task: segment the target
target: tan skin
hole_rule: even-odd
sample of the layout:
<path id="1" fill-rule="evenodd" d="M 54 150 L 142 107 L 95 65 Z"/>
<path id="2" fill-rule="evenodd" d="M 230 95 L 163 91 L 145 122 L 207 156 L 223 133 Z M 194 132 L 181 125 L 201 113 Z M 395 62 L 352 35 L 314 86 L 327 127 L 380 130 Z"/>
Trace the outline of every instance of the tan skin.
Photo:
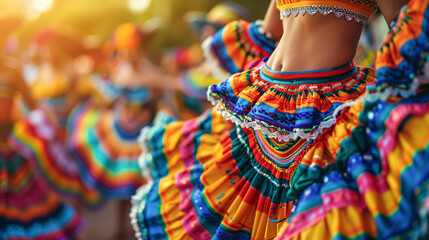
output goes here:
<path id="1" fill-rule="evenodd" d="M 340 66 L 352 61 L 355 55 L 358 44 L 359 38 L 363 28 L 363 24 L 358 24 L 353 21 L 348 21 L 344 18 L 337 19 L 333 14 L 325 16 L 318 13 L 313 16 L 307 14 L 295 17 L 291 16 L 284 18 L 280 25 L 278 20 L 275 19 L 274 14 L 278 19 L 279 13 L 275 8 L 275 0 L 272 0 L 265 19 L 264 30 L 272 34 L 275 38 L 277 33 L 282 33 L 277 47 L 271 56 L 267 63 L 268 67 L 274 70 L 287 72 L 296 71 L 305 71 L 329 68 Z M 377 3 L 387 22 L 389 23 L 395 19 L 403 5 L 406 4 L 407 0 L 384 1 L 378 0 Z"/>
<path id="2" fill-rule="evenodd" d="M 378 7 L 382 13 L 387 23 L 388 24 L 389 24 L 396 19 L 402 7 L 407 4 L 409 0 L 388 0 L 390 1 L 382 0 L 378 0 L 377 3 Z"/>

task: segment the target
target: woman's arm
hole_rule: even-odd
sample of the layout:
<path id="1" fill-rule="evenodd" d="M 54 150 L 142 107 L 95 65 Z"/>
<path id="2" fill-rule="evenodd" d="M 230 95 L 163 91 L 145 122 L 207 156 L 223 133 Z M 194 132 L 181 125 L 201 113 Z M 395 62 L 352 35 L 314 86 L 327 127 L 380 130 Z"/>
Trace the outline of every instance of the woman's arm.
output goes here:
<path id="1" fill-rule="evenodd" d="M 378 7 L 383 15 L 387 23 L 388 24 L 389 24 L 396 19 L 402 7 L 407 4 L 409 0 L 388 0 L 390 1 L 382 0 L 376 0 Z"/>
<path id="2" fill-rule="evenodd" d="M 278 40 L 282 36 L 283 32 L 282 22 L 280 18 L 280 13 L 276 7 L 276 0 L 271 0 L 271 2 L 267 10 L 265 17 L 264 16 L 263 28 L 267 34 L 267 36 L 273 39 L 277 39 Z"/>

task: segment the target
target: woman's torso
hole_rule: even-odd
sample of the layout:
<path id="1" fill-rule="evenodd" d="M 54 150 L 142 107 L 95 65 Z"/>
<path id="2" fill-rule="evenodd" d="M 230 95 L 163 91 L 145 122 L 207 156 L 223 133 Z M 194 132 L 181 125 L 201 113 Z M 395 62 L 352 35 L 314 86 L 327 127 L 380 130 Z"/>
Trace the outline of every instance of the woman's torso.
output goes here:
<path id="1" fill-rule="evenodd" d="M 277 0 L 277 7 L 281 12 L 283 27 L 283 34 L 276 49 L 268 61 L 268 66 L 272 69 L 278 71 L 305 71 L 337 67 L 352 61 L 356 51 L 360 35 L 362 31 L 364 24 L 375 10 L 376 6 L 375 1 L 370 0 L 356 3 L 354 1 L 340 0 L 331 1 L 328 3 L 314 1 L 301 1 Z M 321 8 L 325 8 L 326 12 L 323 15 Z M 321 4 L 319 7 L 313 4 Z M 327 3 L 330 6 L 322 6 Z M 365 14 L 358 14 L 359 11 Z M 319 9 L 313 11 L 309 9 Z"/>

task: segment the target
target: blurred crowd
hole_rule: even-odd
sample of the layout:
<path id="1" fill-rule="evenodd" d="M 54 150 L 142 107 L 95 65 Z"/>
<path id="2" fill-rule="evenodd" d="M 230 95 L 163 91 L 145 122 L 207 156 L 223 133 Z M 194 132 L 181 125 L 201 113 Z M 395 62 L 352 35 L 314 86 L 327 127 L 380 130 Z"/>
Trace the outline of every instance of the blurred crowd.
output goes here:
<path id="1" fill-rule="evenodd" d="M 78 228 L 84 229 L 78 238 L 89 239 L 133 239 L 128 217 L 129 199 L 136 189 L 147 180 L 141 175 L 138 160 L 141 153 L 138 137 L 142 129 L 163 116 L 167 116 L 182 120 L 191 119 L 200 115 L 210 106 L 205 93 L 208 87 L 224 80 L 225 74 L 209 64 L 209 56 L 201 47 L 204 41 L 231 21 L 238 20 L 255 21 L 247 9 L 235 3 L 224 2 L 214 6 L 208 13 L 190 12 L 182 18 L 201 40 L 192 45 L 168 47 L 164 49 L 161 59 L 151 57 L 151 45 L 163 23 L 161 19 L 154 18 L 144 24 L 124 23 L 113 30 L 107 42 L 95 36 L 77 38 L 57 28 L 47 26 L 35 34 L 30 42 L 24 46 L 11 36 L 20 25 L 20 21 L 7 18 L 0 19 L 4 38 L 0 42 L 3 52 L 0 61 L 0 142 L 3 150 L 8 153 L 9 165 L 0 163 L 0 180 L 9 176 L 9 180 L 0 183 L 0 191 L 11 191 L 5 196 L 0 197 L 0 206 L 5 200 L 10 208 L 16 208 L 17 216 L 26 215 L 28 220 L 16 219 L 30 225 L 32 216 L 37 219 L 54 215 L 64 221 L 59 236 Z M 373 16 L 371 24 L 366 26 L 354 60 L 358 65 L 372 66 L 383 35 L 379 32 L 387 32 L 387 26 L 378 23 L 378 16 Z M 99 230 L 116 220 L 111 229 Z M 18 167 L 24 161 L 29 162 L 25 168 Z M 43 230 L 56 227 L 52 223 Z M 83 220 L 77 215 L 84 215 Z"/>

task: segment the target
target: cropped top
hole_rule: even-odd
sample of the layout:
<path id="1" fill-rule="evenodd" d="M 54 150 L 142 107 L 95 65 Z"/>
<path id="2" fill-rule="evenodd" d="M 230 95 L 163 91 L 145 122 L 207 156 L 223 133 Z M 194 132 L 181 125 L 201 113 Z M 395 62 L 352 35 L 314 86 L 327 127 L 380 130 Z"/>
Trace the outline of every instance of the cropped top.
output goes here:
<path id="1" fill-rule="evenodd" d="M 349 21 L 353 20 L 357 23 L 367 24 L 369 19 L 376 10 L 377 6 L 375 0 L 277 0 L 277 8 L 280 12 L 280 18 L 288 17 L 292 14 L 293 16 L 297 16 L 299 14 L 304 15 L 307 13 L 312 16 L 319 12 L 323 15 L 326 16 L 331 13 L 334 13 L 337 18 L 345 17 Z"/>

